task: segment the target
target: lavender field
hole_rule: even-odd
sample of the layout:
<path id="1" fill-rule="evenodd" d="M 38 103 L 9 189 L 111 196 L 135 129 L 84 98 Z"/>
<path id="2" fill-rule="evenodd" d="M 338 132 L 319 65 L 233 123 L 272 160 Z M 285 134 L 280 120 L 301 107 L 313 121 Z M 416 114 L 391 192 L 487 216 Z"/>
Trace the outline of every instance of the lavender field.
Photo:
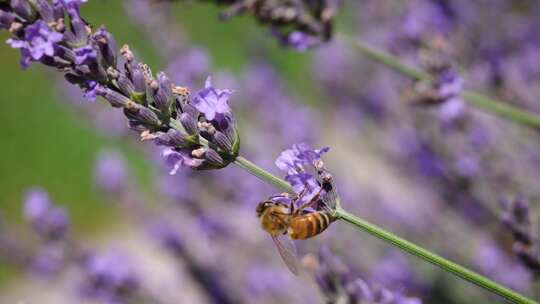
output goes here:
<path id="1" fill-rule="evenodd" d="M 423 304 L 432 303 L 535 303 L 540 300 L 540 7 L 539 1 L 347 0 L 0 0 L 0 65 L 2 138 L 0 163 L 0 303 L 104 303 L 108 304 L 243 303 Z"/>

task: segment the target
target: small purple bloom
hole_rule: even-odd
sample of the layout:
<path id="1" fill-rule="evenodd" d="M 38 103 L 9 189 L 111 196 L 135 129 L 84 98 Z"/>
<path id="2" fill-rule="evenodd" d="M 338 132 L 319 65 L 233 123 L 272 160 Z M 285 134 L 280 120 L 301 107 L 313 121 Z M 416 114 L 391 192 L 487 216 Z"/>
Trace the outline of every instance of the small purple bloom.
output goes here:
<path id="1" fill-rule="evenodd" d="M 67 232 L 69 225 L 69 219 L 66 210 L 52 205 L 48 197 L 46 192 L 40 189 L 32 189 L 26 194 L 24 206 L 24 216 L 26 219 L 32 226 L 35 232 L 45 239 L 57 239 L 63 237 Z"/>
<path id="2" fill-rule="evenodd" d="M 85 46 L 78 48 L 74 49 L 75 55 L 75 63 L 78 65 L 94 60 L 96 60 L 97 56 L 97 53 L 95 49 L 90 45 L 85 45 Z"/>
<path id="3" fill-rule="evenodd" d="M 37 253 L 33 258 L 30 265 L 30 271 L 39 275 L 47 276 L 57 274 L 66 263 L 66 256 L 65 247 L 59 242 L 50 242 L 41 247 Z"/>
<path id="4" fill-rule="evenodd" d="M 296 193 L 299 193 L 306 188 L 307 191 L 303 199 L 297 202 L 300 203 L 307 201 L 315 195 L 322 188 L 313 174 L 306 172 L 306 168 L 313 167 L 314 170 L 318 172 L 322 169 L 323 165 L 321 158 L 322 154 L 328 152 L 330 148 L 326 147 L 321 149 L 311 149 L 306 143 L 301 143 L 299 144 L 294 144 L 293 147 L 282 152 L 275 163 L 280 169 L 287 172 L 285 179 L 291 184 Z"/>
<path id="5" fill-rule="evenodd" d="M 317 43 L 317 39 L 314 37 L 310 35 L 303 32 L 298 31 L 294 31 L 288 35 L 287 40 L 288 45 L 289 45 L 295 49 L 300 52 L 304 52 L 315 45 Z"/>
<path id="6" fill-rule="evenodd" d="M 211 121 L 215 119 L 217 115 L 224 115 L 231 114 L 231 110 L 228 104 L 228 97 L 232 94 L 232 90 L 227 89 L 219 90 L 214 88 L 211 83 L 211 77 L 208 77 L 205 83 L 205 88 L 201 91 L 198 94 L 193 100 L 193 104 L 197 110 L 203 113 L 207 120 Z"/>
<path id="7" fill-rule="evenodd" d="M 47 194 L 44 190 L 35 188 L 37 189 L 32 189 L 28 191 L 25 198 L 24 211 L 24 217 L 30 221 L 34 221 L 43 216 L 49 209 L 51 204 L 49 198 Z"/>
<path id="8" fill-rule="evenodd" d="M 20 64 L 23 69 L 25 69 L 29 67 L 32 60 L 32 58 L 28 49 L 28 42 L 22 40 L 14 39 L 11 38 L 6 40 L 6 43 L 11 46 L 11 47 L 16 49 L 20 49 L 21 53 Z"/>
<path id="9" fill-rule="evenodd" d="M 98 91 L 100 88 L 100 87 L 97 82 L 88 80 L 86 82 L 85 80 L 86 88 L 84 88 L 84 92 L 83 97 L 92 102 L 94 102 L 96 98 Z"/>
<path id="10" fill-rule="evenodd" d="M 119 193 L 126 188 L 128 174 L 125 160 L 120 153 L 114 151 L 110 151 L 103 151 L 99 154 L 96 165 L 94 174 L 95 182 L 100 188 L 110 193 Z"/>
<path id="11" fill-rule="evenodd" d="M 174 253 L 178 253 L 184 250 L 184 241 L 181 236 L 178 229 L 177 229 L 171 224 L 161 220 L 158 222 L 152 223 L 149 228 L 149 232 L 150 236 L 159 242 L 161 246 L 170 251 Z"/>
<path id="12" fill-rule="evenodd" d="M 31 57 L 35 60 L 41 59 L 44 55 L 49 56 L 53 56 L 55 51 L 55 44 L 61 41 L 63 37 L 61 34 L 53 30 L 42 20 L 38 20 L 33 24 L 27 27 L 25 33 L 25 41 L 28 42 L 27 49 L 29 50 Z"/>
<path id="13" fill-rule="evenodd" d="M 297 174 L 304 171 L 304 165 L 311 165 L 316 166 L 317 161 L 321 159 L 321 155 L 329 151 L 329 147 L 325 147 L 320 149 L 312 149 L 305 143 L 301 143 L 293 145 L 292 149 L 288 149 L 282 152 L 276 161 L 276 166 L 282 170 L 287 172 L 289 175 L 293 174 Z"/>
<path id="14" fill-rule="evenodd" d="M 132 267 L 128 258 L 123 254 L 119 252 L 110 250 L 103 253 L 91 255 L 85 262 L 84 267 L 86 280 L 81 287 L 82 293 L 85 297 L 99 299 L 111 303 L 121 303 L 130 298 L 137 290 L 140 284 L 139 279 Z"/>
<path id="15" fill-rule="evenodd" d="M 182 167 L 180 166 L 186 166 L 192 168 L 196 168 L 202 164 L 204 160 L 200 159 L 192 158 L 189 154 L 189 152 L 183 151 L 178 151 L 168 148 L 162 151 L 162 155 L 165 159 L 166 164 L 171 167 L 170 174 L 173 175 Z"/>

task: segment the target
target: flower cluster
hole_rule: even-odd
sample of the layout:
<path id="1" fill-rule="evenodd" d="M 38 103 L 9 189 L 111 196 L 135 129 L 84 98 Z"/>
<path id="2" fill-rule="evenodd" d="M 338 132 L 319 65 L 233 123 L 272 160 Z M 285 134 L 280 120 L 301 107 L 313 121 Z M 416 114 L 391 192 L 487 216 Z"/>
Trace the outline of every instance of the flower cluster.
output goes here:
<path id="1" fill-rule="evenodd" d="M 371 286 L 363 280 L 348 267 L 339 257 L 334 255 L 328 247 L 322 247 L 316 260 L 311 261 L 307 257 L 304 262 L 314 268 L 316 281 L 320 289 L 326 297 L 328 303 L 359 303 L 412 304 L 421 304 L 422 300 L 412 297 L 408 297 L 400 292 L 395 292 L 380 286 Z"/>
<path id="2" fill-rule="evenodd" d="M 297 193 L 307 190 L 304 196 L 296 203 L 302 203 L 308 201 L 322 190 L 322 198 L 327 198 L 331 208 L 336 208 L 336 195 L 335 188 L 332 182 L 332 176 L 325 167 L 321 157 L 325 153 L 329 151 L 328 147 L 317 149 L 311 149 L 306 143 L 294 144 L 291 149 L 284 150 L 276 161 L 276 166 L 287 174 L 285 178 Z"/>
<path id="3" fill-rule="evenodd" d="M 226 20 L 238 15 L 245 14 L 251 14 L 260 23 L 269 25 L 273 33 L 283 45 L 290 46 L 300 51 L 304 51 L 307 49 L 330 39 L 332 35 L 334 20 L 341 1 L 339 0 L 294 1 L 256 0 L 239 0 L 227 1 L 215 0 L 214 2 L 219 5 L 228 5 L 227 9 L 221 13 L 220 18 Z"/>
<path id="4" fill-rule="evenodd" d="M 91 254 L 84 259 L 81 266 L 83 274 L 83 279 L 78 288 L 81 295 L 87 298 L 99 300 L 106 303 L 130 303 L 130 299 L 134 298 L 140 287 L 140 279 L 134 270 L 128 258 L 119 251 L 110 250 L 101 253 Z"/>
<path id="5" fill-rule="evenodd" d="M 518 198 L 516 199 L 503 199 L 500 204 L 504 211 L 501 216 L 501 221 L 513 235 L 514 239 L 513 249 L 516 254 L 524 266 L 528 268 L 531 272 L 537 276 L 540 276 L 540 257 L 539 246 L 540 244 L 534 235 L 531 223 L 529 210 L 528 201 L 522 198 Z"/>
<path id="6" fill-rule="evenodd" d="M 68 254 L 69 241 L 68 237 L 69 229 L 69 218 L 65 209 L 54 205 L 45 191 L 39 188 L 34 188 L 27 191 L 24 201 L 23 215 L 34 231 L 41 239 L 41 243 L 35 254 L 31 259 L 29 267 L 35 273 L 46 275 L 57 273 L 65 266 Z"/>
<path id="7" fill-rule="evenodd" d="M 54 67 L 63 72 L 67 80 L 83 89 L 87 98 L 93 100 L 98 95 L 108 100 L 113 107 L 122 108 L 131 128 L 140 133 L 142 140 L 153 140 L 156 144 L 168 147 L 163 154 L 173 167 L 171 173 L 175 173 L 180 166 L 184 166 L 199 170 L 225 167 L 236 158 L 239 150 L 239 140 L 235 124 L 235 119 L 227 102 L 232 91 L 215 89 L 208 78 L 204 88 L 191 100 L 189 90 L 184 87 L 174 85 L 164 72 L 159 72 L 154 77 L 148 66 L 137 60 L 127 45 L 122 46 L 119 57 L 114 38 L 103 26 L 93 32 L 90 26 L 80 15 L 80 0 L 66 1 L 53 1 L 41 0 L 38 5 L 32 5 L 26 1 L 16 1 L 6 7 L 0 7 L 2 26 L 10 31 L 13 36 L 7 42 L 13 47 L 21 50 L 21 64 L 25 67 L 35 61 Z M 64 19 L 69 20 L 66 27 Z"/>

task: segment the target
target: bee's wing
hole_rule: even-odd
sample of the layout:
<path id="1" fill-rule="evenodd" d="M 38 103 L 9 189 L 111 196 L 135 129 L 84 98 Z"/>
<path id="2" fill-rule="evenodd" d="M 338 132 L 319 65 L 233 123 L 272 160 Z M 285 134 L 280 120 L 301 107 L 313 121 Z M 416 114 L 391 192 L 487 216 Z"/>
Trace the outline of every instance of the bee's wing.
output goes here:
<path id="1" fill-rule="evenodd" d="M 332 186 L 330 190 L 324 195 L 322 196 L 322 200 L 325 205 L 331 209 L 335 209 L 340 203 L 339 201 L 339 197 L 335 188 L 335 185 L 332 184 Z"/>
<path id="2" fill-rule="evenodd" d="M 291 239 L 285 236 L 281 235 L 275 235 L 277 236 L 272 235 L 272 239 L 276 245 L 281 257 L 289 269 L 293 274 L 298 275 L 299 273 L 299 263 L 297 255 L 296 247 Z"/>

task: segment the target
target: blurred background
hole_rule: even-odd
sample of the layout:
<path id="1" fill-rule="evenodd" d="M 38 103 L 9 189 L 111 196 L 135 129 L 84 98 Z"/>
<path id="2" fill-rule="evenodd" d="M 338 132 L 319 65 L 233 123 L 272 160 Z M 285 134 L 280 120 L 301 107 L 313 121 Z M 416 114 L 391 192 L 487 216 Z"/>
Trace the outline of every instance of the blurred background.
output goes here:
<path id="1" fill-rule="evenodd" d="M 105 24 L 120 46 L 126 44 L 155 72 L 165 70 L 175 82 L 197 92 L 210 74 L 216 87 L 234 89 L 230 103 L 238 118 L 242 142 L 241 153 L 271 172 L 282 175 L 273 164 L 279 153 L 295 143 L 306 142 L 314 147 L 331 146 L 324 162 L 336 179 L 344 206 L 354 213 L 529 296 L 538 298 L 537 278 L 540 272 L 520 258 L 511 223 L 514 210 L 529 202 L 527 232 L 535 238 L 538 232 L 538 182 L 540 167 L 538 132 L 472 108 L 454 93 L 427 105 L 423 86 L 361 56 L 341 35 L 361 38 L 378 48 L 390 51 L 404 61 L 444 75 L 433 90 L 448 92 L 463 87 L 480 90 L 535 113 L 540 113 L 540 6 L 534 1 L 478 1 L 474 3 L 420 0 L 397 4 L 393 1 L 365 1 L 344 3 L 337 18 L 333 41 L 303 52 L 281 46 L 264 27 L 248 16 L 235 17 L 225 23 L 216 18 L 223 7 L 193 1 L 158 4 L 151 0 L 90 1 L 82 6 L 83 17 L 94 26 Z M 365 303 L 490 303 L 502 300 L 343 224 L 335 223 L 320 237 L 297 244 L 308 270 L 299 279 L 289 274 L 267 234 L 259 229 L 254 206 L 277 191 L 232 166 L 216 172 L 182 172 L 170 177 L 157 149 L 127 129 L 121 113 L 102 100 L 88 102 L 54 70 L 34 64 L 26 72 L 20 69 L 18 52 L 6 45 L 0 48 L 3 135 L 0 156 L 0 303 L 27 303 L 122 302 L 121 296 L 136 288 L 135 303 L 330 303 L 331 283 L 324 283 L 321 269 L 328 247 L 339 259 L 336 282 L 347 280 L 339 276 L 360 278 L 372 288 L 392 293 L 392 302 L 373 298 Z M 69 217 L 69 243 L 43 245 L 23 216 L 23 205 L 30 200 L 45 201 L 65 209 Z M 83 267 L 66 263 L 65 248 L 82 248 Z M 119 284 L 113 297 L 100 290 L 101 275 Z M 319 269 L 309 262 L 318 255 Z M 5 32 L 0 32 L 0 41 L 9 38 Z"/>

